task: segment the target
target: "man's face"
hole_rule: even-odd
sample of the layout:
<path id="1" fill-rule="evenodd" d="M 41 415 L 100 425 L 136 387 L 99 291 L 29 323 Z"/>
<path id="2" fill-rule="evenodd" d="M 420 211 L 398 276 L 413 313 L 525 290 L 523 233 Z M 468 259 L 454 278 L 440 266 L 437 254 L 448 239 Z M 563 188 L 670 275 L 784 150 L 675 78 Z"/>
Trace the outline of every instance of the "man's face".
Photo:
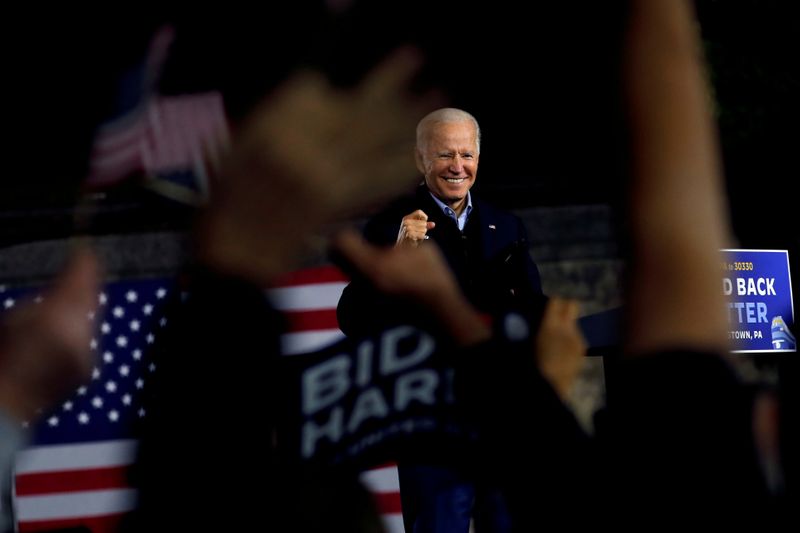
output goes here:
<path id="1" fill-rule="evenodd" d="M 460 209 L 469 190 L 475 182 L 478 166 L 479 155 L 477 151 L 476 129 L 471 120 L 461 122 L 445 123 L 436 123 L 430 126 L 422 144 L 417 149 L 417 167 L 423 173 L 427 187 L 434 195 L 455 210 Z"/>

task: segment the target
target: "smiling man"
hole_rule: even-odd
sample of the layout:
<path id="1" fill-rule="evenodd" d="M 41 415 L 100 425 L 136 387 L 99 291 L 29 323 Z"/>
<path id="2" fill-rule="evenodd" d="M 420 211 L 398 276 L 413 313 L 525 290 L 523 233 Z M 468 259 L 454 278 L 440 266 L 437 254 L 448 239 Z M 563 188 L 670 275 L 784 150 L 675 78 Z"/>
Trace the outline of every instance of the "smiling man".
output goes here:
<path id="1" fill-rule="evenodd" d="M 470 302 L 486 315 L 497 315 L 515 307 L 526 309 L 541 304 L 541 287 L 539 273 L 528 252 L 527 233 L 519 218 L 482 201 L 469 191 L 476 181 L 480 154 L 480 128 L 475 118 L 464 110 L 445 108 L 428 113 L 418 124 L 415 154 L 416 164 L 424 179 L 413 195 L 401 199 L 368 221 L 364 232 L 367 240 L 377 245 L 417 246 L 424 242 L 438 245 Z M 370 334 L 401 322 L 424 322 L 424 317 L 408 316 L 408 310 L 398 302 L 383 298 L 361 282 L 353 282 L 345 289 L 337 313 L 341 329 L 349 336 Z"/>
<path id="2" fill-rule="evenodd" d="M 445 108 L 433 112 L 422 119 L 417 127 L 417 141 L 415 153 L 416 165 L 424 177 L 425 185 L 438 207 L 446 216 L 455 220 L 461 232 L 473 208 L 469 191 L 476 179 L 480 147 L 480 130 L 477 122 L 472 115 L 461 110 L 450 108 Z M 428 237 L 427 230 L 435 228 L 435 222 L 428 221 L 429 215 L 421 208 L 403 217 L 397 241 L 398 244 L 416 244 Z"/>
<path id="3" fill-rule="evenodd" d="M 444 108 L 428 114 L 418 123 L 415 155 L 416 165 L 425 179 L 413 195 L 399 200 L 369 221 L 365 229 L 365 237 L 374 244 L 389 246 L 439 246 L 461 287 L 471 304 L 487 315 L 495 316 L 513 309 L 536 313 L 543 301 L 539 273 L 528 252 L 527 235 L 521 220 L 480 200 L 470 190 L 476 181 L 480 152 L 480 127 L 472 115 L 460 109 Z M 470 457 L 471 444 L 465 441 L 463 449 L 449 449 L 445 457 L 400 458 L 399 474 L 405 529 L 411 531 L 468 533 L 470 516 L 474 516 L 477 531 L 508 531 L 509 523 L 499 493 L 477 482 L 478 474 Z M 396 324 L 411 323 L 424 328 L 434 328 L 434 323 L 425 309 L 410 307 L 406 303 L 381 294 L 363 280 L 355 279 L 344 291 L 337 310 L 340 328 L 349 336 L 373 335 Z M 429 275 L 420 264 L 418 276 Z"/>

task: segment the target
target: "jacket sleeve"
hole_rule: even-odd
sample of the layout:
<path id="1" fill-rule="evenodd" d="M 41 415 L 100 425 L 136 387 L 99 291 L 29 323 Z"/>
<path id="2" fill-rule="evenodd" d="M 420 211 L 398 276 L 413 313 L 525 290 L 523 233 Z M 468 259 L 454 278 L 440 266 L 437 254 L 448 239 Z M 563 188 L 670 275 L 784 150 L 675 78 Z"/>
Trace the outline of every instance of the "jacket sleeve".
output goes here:
<path id="1" fill-rule="evenodd" d="M 368 324 L 371 313 L 368 311 L 370 303 L 374 296 L 377 296 L 377 292 L 371 289 L 366 281 L 362 280 L 353 280 L 344 289 L 338 303 L 336 312 L 339 328 L 349 337 L 357 336 L 361 333 L 364 333 L 371 328 L 371 324 Z"/>
<path id="2" fill-rule="evenodd" d="M 395 322 L 399 318 L 394 300 L 382 294 L 373 287 L 371 283 L 354 272 L 345 265 L 341 265 L 346 272 L 351 276 L 352 281 L 345 287 L 337 306 L 337 319 L 339 327 L 348 337 L 363 336 L 381 330 Z M 381 246 L 390 246 L 395 242 L 400 223 L 401 217 L 394 222 L 391 214 L 384 214 L 371 219 L 365 227 L 364 232 L 365 239 L 373 244 Z"/>

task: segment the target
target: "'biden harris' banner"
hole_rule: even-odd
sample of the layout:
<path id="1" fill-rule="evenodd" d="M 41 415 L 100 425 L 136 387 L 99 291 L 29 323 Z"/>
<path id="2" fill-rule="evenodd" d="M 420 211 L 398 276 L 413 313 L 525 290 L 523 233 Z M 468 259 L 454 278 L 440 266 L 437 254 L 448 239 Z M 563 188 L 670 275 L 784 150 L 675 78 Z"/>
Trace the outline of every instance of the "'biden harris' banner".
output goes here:
<path id="1" fill-rule="evenodd" d="M 796 352 L 795 326 L 788 252 L 784 250 L 750 250 L 728 249 L 723 251 L 723 291 L 727 298 L 729 334 L 733 352 Z"/>

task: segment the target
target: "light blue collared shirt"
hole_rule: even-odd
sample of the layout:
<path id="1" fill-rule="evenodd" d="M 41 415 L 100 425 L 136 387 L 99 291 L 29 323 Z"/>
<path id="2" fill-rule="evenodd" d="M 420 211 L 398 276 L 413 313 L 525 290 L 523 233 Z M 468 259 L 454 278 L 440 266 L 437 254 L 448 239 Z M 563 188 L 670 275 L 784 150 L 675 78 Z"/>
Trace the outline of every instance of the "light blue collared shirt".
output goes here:
<path id="1" fill-rule="evenodd" d="M 473 208 L 471 200 L 471 195 L 468 190 L 466 201 L 467 199 L 467 204 L 461 215 L 457 217 L 455 211 L 444 203 L 432 193 L 429 192 L 433 199 L 440 208 L 444 214 L 452 219 L 457 223 L 459 230 L 463 232 L 466 223 Z"/>

